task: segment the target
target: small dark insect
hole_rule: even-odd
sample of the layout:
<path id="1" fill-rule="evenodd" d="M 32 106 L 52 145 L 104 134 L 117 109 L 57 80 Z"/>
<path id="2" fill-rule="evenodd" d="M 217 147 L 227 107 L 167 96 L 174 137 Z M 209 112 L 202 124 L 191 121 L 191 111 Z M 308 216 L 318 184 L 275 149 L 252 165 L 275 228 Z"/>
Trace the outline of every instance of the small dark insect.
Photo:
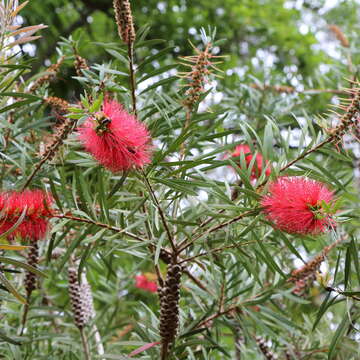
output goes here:
<path id="1" fill-rule="evenodd" d="M 133 148 L 129 147 L 127 147 L 127 149 L 130 153 L 135 154 L 136 152 Z"/>
<path id="2" fill-rule="evenodd" d="M 104 133 L 109 131 L 108 126 L 111 122 L 111 119 L 107 118 L 104 113 L 100 113 L 95 115 L 95 118 L 97 125 L 95 128 L 95 130 L 98 135 L 102 135 Z"/>

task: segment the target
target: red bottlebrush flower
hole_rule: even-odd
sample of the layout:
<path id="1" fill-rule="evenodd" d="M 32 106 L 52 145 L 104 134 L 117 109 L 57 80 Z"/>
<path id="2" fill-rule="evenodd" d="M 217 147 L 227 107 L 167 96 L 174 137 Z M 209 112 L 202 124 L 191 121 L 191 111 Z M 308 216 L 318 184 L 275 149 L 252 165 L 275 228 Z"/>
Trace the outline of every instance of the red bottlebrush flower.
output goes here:
<path id="1" fill-rule="evenodd" d="M 136 117 L 126 112 L 120 104 L 114 100 L 105 99 L 103 106 L 103 110 L 92 117 L 88 118 L 79 130 L 79 137 L 86 150 L 92 154 L 96 160 L 106 168 L 114 173 L 135 168 L 139 168 L 150 162 L 150 155 L 151 149 L 149 133 L 145 125 L 139 122 Z"/>
<path id="2" fill-rule="evenodd" d="M 235 149 L 231 155 L 233 157 L 237 157 L 244 153 L 246 164 L 248 168 L 253 158 L 253 155 L 249 146 L 248 145 L 240 144 L 235 147 Z M 263 167 L 263 157 L 261 154 L 257 154 L 256 159 L 251 171 L 251 180 L 256 179 L 261 175 Z M 271 170 L 268 166 L 265 171 L 266 176 L 270 176 Z M 268 164 L 268 161 L 266 161 L 265 164 Z"/>
<path id="3" fill-rule="evenodd" d="M 149 281 L 145 275 L 138 275 L 134 278 L 136 279 L 136 283 L 135 285 L 136 287 L 147 291 L 154 292 L 154 293 L 157 292 L 157 288 L 158 288 L 157 284 L 155 282 Z"/>
<path id="4" fill-rule="evenodd" d="M 51 210 L 50 208 L 53 201 L 52 197 L 40 190 L 26 190 L 22 192 L 11 191 L 0 193 L 0 234 L 5 232 L 15 225 L 22 213 L 26 208 L 25 216 L 22 222 L 18 225 L 16 229 L 8 235 L 8 239 L 11 240 L 15 237 L 20 237 L 24 239 L 38 240 L 43 238 L 46 233 L 48 225 L 48 220 L 47 218 L 51 216 Z"/>
<path id="5" fill-rule="evenodd" d="M 300 234 L 317 234 L 325 232 L 330 226 L 334 226 L 335 222 L 323 207 L 323 202 L 329 204 L 333 199 L 333 193 L 323 184 L 317 181 L 303 177 L 281 177 L 269 185 L 269 194 L 263 197 L 261 202 L 268 219 L 273 222 L 276 228 L 289 233 Z"/>

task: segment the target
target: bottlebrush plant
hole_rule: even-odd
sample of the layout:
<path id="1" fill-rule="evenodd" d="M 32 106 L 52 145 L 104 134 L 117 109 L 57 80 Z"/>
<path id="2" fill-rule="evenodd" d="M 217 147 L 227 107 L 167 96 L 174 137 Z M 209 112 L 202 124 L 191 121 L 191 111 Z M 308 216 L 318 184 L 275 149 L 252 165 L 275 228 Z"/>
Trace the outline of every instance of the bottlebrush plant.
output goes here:
<path id="1" fill-rule="evenodd" d="M 53 63 L 42 73 L 30 74 L 31 68 L 21 54 L 14 57 L 13 46 L 36 39 L 31 34 L 45 26 L 29 26 L 27 38 L 13 23 L 25 2 L 5 1 L 0 4 L 1 17 L 0 112 L 1 137 L 0 250 L 0 356 L 9 359 L 276 359 L 356 359 L 358 354 L 360 285 L 359 244 L 359 167 L 358 150 L 360 91 L 356 77 L 358 66 L 354 58 L 349 67 L 338 65 L 347 77 L 350 68 L 352 81 L 344 80 L 341 87 L 337 78 L 329 79 L 338 110 L 324 118 L 308 113 L 313 96 L 324 96 L 322 89 L 302 95 L 286 86 L 261 85 L 239 80 L 235 88 L 230 85 L 225 71 L 229 57 L 218 54 L 222 47 L 214 29 L 202 30 L 198 43 L 181 50 L 192 52 L 171 63 L 162 59 L 174 50 L 167 42 L 151 38 L 151 27 L 136 23 L 131 8 L 139 5 L 135 2 L 114 0 L 114 26 L 119 36 L 117 43 L 96 43 L 111 57 L 111 61 L 93 65 L 81 51 L 81 42 L 72 37 L 60 39 Z M 81 91 L 63 99 L 53 92 L 51 82 L 59 79 L 64 65 L 71 66 Z M 211 102 L 215 79 L 222 97 L 220 102 Z M 347 46 L 347 61 L 353 48 Z"/>

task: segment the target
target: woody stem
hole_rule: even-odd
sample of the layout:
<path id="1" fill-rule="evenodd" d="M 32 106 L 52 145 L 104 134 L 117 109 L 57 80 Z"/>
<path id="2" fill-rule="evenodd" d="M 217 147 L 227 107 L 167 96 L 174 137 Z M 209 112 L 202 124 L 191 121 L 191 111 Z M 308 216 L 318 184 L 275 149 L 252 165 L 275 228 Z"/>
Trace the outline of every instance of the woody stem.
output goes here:
<path id="1" fill-rule="evenodd" d="M 130 81 L 130 85 L 132 104 L 132 109 L 133 113 L 137 118 L 137 114 L 136 87 L 136 83 L 134 65 L 134 51 L 133 42 L 129 41 L 128 44 L 128 49 L 129 65 Z"/>

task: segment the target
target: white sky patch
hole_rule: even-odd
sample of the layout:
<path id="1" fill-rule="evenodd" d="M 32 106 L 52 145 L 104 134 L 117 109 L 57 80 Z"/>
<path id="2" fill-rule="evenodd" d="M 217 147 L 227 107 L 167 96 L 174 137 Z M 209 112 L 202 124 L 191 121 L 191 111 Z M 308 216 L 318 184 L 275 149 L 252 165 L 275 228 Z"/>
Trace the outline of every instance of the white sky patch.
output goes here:
<path id="1" fill-rule="evenodd" d="M 29 43 L 23 45 L 23 51 L 29 55 L 29 56 L 34 57 L 36 53 L 36 49 L 37 49 L 36 45 Z"/>
<path id="2" fill-rule="evenodd" d="M 307 135 L 304 136 L 300 128 L 296 128 L 294 129 L 282 129 L 280 133 L 282 137 L 286 140 L 287 140 L 289 136 L 289 145 L 292 147 L 299 147 L 302 140 L 302 147 L 305 147 L 310 144 L 311 140 L 311 137 Z"/>

